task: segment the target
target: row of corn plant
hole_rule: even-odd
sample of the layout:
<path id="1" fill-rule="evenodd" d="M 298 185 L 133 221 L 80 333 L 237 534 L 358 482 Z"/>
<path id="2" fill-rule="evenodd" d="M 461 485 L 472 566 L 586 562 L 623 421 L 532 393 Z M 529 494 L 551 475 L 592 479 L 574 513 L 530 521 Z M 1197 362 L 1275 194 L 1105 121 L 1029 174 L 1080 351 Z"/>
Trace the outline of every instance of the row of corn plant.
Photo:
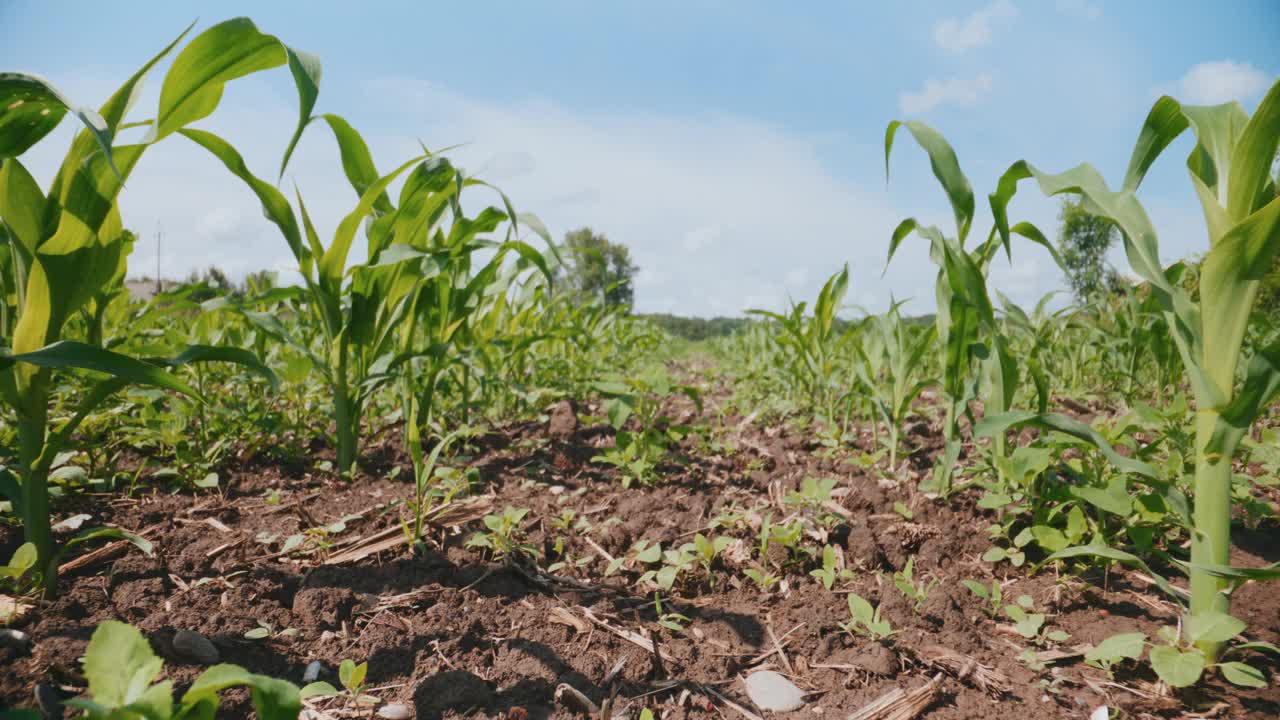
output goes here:
<path id="1" fill-rule="evenodd" d="M 104 304 L 123 276 L 132 236 L 125 232 L 116 197 L 148 148 L 216 111 L 226 83 L 262 70 L 289 65 L 305 115 L 315 99 L 320 67 L 313 57 L 294 50 L 242 18 L 215 25 L 191 40 L 176 57 L 163 81 L 156 116 L 134 124 L 126 119 L 146 75 L 187 37 L 190 27 L 127 80 L 98 111 L 74 105 L 58 89 L 39 76 L 17 73 L 0 74 L 0 218 L 5 229 L 5 322 L 12 325 L 12 343 L 0 360 L 0 398 L 16 412 L 19 446 L 17 476 L 0 471 L 0 487 L 22 515 L 26 540 L 37 549 L 37 565 L 46 593 L 55 590 L 58 553 L 50 531 L 48 477 L 51 464 L 85 417 L 115 392 L 129 384 L 153 385 L 199 398 L 199 392 L 165 369 L 195 361 L 234 361 L 257 367 L 274 381 L 252 354 L 238 348 L 193 346 L 168 359 L 138 359 L 102 348 L 93 332 L 80 341 L 63 336 L 68 320 L 91 303 Z M 47 192 L 42 190 L 20 159 L 27 150 L 49 134 L 69 112 L 83 122 Z M 69 417 L 52 428 L 49 407 L 52 371 L 77 368 L 108 376 L 86 392 Z M 140 143 L 118 144 L 118 134 L 136 126 L 148 130 Z"/>

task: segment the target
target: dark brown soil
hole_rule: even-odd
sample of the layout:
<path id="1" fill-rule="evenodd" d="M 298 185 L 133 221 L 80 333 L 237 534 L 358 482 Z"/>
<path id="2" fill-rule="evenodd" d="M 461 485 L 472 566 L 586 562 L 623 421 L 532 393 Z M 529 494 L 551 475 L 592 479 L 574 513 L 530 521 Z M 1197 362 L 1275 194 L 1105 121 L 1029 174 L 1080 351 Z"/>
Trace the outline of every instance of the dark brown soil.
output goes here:
<path id="1" fill-rule="evenodd" d="M 1013 691 L 999 698 L 953 676 L 944 676 L 942 697 L 921 716 L 933 720 L 988 718 L 1084 718 L 1100 704 L 1123 707 L 1134 717 L 1174 718 L 1205 711 L 1217 717 L 1264 718 L 1280 714 L 1280 687 L 1247 692 L 1211 678 L 1192 691 L 1165 692 L 1148 669 L 1128 665 L 1111 678 L 1070 658 L 1037 673 L 1018 659 L 1029 643 L 960 584 L 963 578 L 990 583 L 992 566 L 981 561 L 989 520 L 963 492 L 947 506 L 919 495 L 915 480 L 928 470 L 941 439 L 925 419 L 909 423 L 908 442 L 921 445 L 891 480 L 881 479 L 786 427 L 760 428 L 731 417 L 722 420 L 736 449 L 717 456 L 687 441 L 680 450 L 686 462 L 664 467 L 664 483 L 623 490 L 611 471 L 589 460 L 612 436 L 602 425 L 576 425 L 560 408 L 553 438 L 542 424 L 517 424 L 479 440 L 466 462 L 477 470 L 499 513 L 505 505 L 530 509 L 522 531 L 544 562 L 566 561 L 556 572 L 597 591 L 547 585 L 534 570 L 497 563 L 464 543 L 481 524 L 433 529 L 424 550 L 413 555 L 402 545 L 350 565 L 323 565 L 325 554 L 399 523 L 394 503 L 412 495 L 408 461 L 390 447 L 372 448 L 369 455 L 403 468 L 397 480 L 367 475 L 353 483 L 254 462 L 223 473 L 232 480 L 224 496 L 152 492 L 137 498 L 96 497 L 85 503 L 95 522 L 152 531 L 154 558 L 131 552 L 63 578 L 59 599 L 37 607 L 14 624 L 35 640 L 29 655 L 0 650 L 0 705 L 30 706 L 35 683 L 54 683 L 71 694 L 84 689 L 78 660 L 96 623 L 115 618 L 140 627 L 169 661 L 165 672 L 181 687 L 203 670 L 175 656 L 168 641 L 178 628 L 200 632 L 217 644 L 223 660 L 299 683 L 309 661 L 324 663 L 323 678 L 334 682 L 340 660 L 369 661 L 368 693 L 416 707 L 418 717 L 569 717 L 553 698 L 557 684 L 569 683 L 598 703 L 606 697 L 605 676 L 623 658 L 617 707 L 652 707 L 663 717 L 742 717 L 696 687 L 709 687 L 749 709 L 740 675 L 762 666 L 778 670 L 812 693 L 800 713 L 842 718 L 893 688 L 918 688 L 937 672 L 916 659 L 924 647 L 938 644 L 1004 675 Z M 681 633 L 658 626 L 652 598 L 636 586 L 637 567 L 604 578 L 605 554 L 623 557 L 638 539 L 679 545 L 725 510 L 738 507 L 752 523 L 771 503 L 775 521 L 793 511 L 780 500 L 806 477 L 838 477 L 839 520 L 824 540 L 838 547 L 857 578 L 828 592 L 808 574 L 818 563 L 771 553 L 781 583 L 767 594 L 743 577 L 756 543 L 752 529 L 713 531 L 737 537 L 714 574 L 714 587 L 697 571 L 663 608 L 690 618 Z M 1126 571 L 1070 580 L 999 566 L 1006 602 L 1026 593 L 1049 618 L 1048 628 L 1071 633 L 1064 646 L 1095 642 L 1119 631 L 1154 632 L 1177 621 L 1178 609 Z M 1280 643 L 1280 602 L 1274 588 L 1250 583 L 1238 592 L 1233 606 L 1255 639 Z M 849 587 L 879 605 L 898 633 L 883 644 L 843 632 Z M 1275 562 L 1280 534 L 1274 525 L 1240 536 L 1237 564 Z M 620 630 L 653 634 L 672 659 L 659 670 L 646 651 L 584 618 L 583 608 Z M 309 541 L 301 554 L 278 555 L 285 536 L 346 518 L 346 528 L 328 537 L 328 551 Z M 919 611 L 889 581 L 913 555 L 916 578 L 938 581 Z M 300 633 L 254 641 L 242 636 L 260 623 Z M 221 717 L 249 716 L 245 694 L 230 692 Z M 20 542 L 14 528 L 0 528 L 0 557 Z M 662 678 L 688 682 L 642 698 Z M 567 531 L 551 524 L 568 509 L 576 514 Z M 897 501 L 914 511 L 909 523 L 893 509 Z M 267 504 L 268 490 L 279 491 L 278 504 Z M 261 533 L 277 535 L 271 544 L 256 541 Z M 572 529 L 582 519 L 594 529 Z"/>

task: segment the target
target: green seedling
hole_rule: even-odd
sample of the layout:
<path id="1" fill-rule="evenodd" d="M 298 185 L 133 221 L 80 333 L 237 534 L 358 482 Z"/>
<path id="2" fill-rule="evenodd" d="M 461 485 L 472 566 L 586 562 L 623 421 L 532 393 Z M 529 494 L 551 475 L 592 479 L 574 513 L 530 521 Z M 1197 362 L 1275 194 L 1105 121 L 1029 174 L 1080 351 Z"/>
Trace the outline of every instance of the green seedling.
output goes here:
<path id="1" fill-rule="evenodd" d="M 914 577 L 914 557 L 910 557 L 902 570 L 894 573 L 893 578 L 894 585 L 907 599 L 912 601 L 917 612 L 922 610 L 927 601 L 929 592 L 937 585 L 937 579 L 926 582 L 922 580 L 917 582 Z"/>
<path id="2" fill-rule="evenodd" d="M 844 567 L 839 555 L 834 547 L 830 545 L 825 545 L 821 554 L 822 567 L 810 571 L 810 575 L 818 579 L 825 589 L 831 590 L 837 579 L 851 580 L 855 577 L 852 571 Z"/>
<path id="3" fill-rule="evenodd" d="M 508 506 L 501 515 L 488 514 L 482 519 L 487 531 L 476 532 L 466 543 L 466 547 L 487 549 L 493 558 L 499 560 L 514 556 L 532 556 L 537 552 L 532 546 L 523 541 L 521 523 L 530 510 L 523 508 L 519 509 Z"/>
<path id="4" fill-rule="evenodd" d="M 218 664 L 204 671 L 175 702 L 173 680 L 157 681 L 163 670 L 163 660 L 155 655 L 147 639 L 136 628 L 116 621 L 105 621 L 95 630 L 81 660 L 89 689 L 84 696 L 65 701 L 65 705 L 85 711 L 84 717 L 99 720 L 146 718 L 150 720 L 182 720 L 214 717 L 220 704 L 219 693 L 224 689 L 240 686 L 247 687 L 257 716 L 263 720 L 296 720 L 302 709 L 301 696 L 298 688 L 289 682 L 251 673 L 236 665 Z"/>
<path id="5" fill-rule="evenodd" d="M 993 579 L 989 588 L 975 581 L 966 579 L 961 582 L 964 586 L 977 596 L 987 602 L 986 612 L 993 619 L 998 617 L 1001 608 L 1003 597 L 1002 587 L 997 580 Z"/>
<path id="6" fill-rule="evenodd" d="M 245 632 L 243 638 L 251 640 L 261 640 L 287 638 L 294 638 L 300 636 L 300 631 L 295 628 L 286 628 L 276 631 L 273 625 L 258 619 L 256 627 Z"/>
<path id="7" fill-rule="evenodd" d="M 857 594 L 849 593 L 847 600 L 850 617 L 850 621 L 839 626 L 850 634 L 858 634 L 867 636 L 877 641 L 882 641 L 890 637 L 895 633 L 888 620 L 882 617 L 880 607 L 873 608 L 869 602 Z"/>

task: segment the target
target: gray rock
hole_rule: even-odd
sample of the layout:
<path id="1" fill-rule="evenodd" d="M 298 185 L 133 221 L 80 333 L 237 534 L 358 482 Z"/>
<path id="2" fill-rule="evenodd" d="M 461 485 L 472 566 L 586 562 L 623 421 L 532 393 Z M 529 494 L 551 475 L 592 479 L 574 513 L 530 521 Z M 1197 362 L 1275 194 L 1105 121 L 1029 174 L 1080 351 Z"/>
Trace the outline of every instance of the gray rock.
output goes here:
<path id="1" fill-rule="evenodd" d="M 178 630 L 173 637 L 172 646 L 176 654 L 183 658 L 192 662 L 204 665 L 213 665 L 219 661 L 220 654 L 217 648 L 204 636 L 189 630 Z"/>
<path id="2" fill-rule="evenodd" d="M 0 648 L 7 648 L 20 651 L 26 650 L 31 645 L 31 637 L 26 633 L 18 630 L 10 629 L 0 629 Z"/>
<path id="3" fill-rule="evenodd" d="M 400 703 L 393 703 L 382 706 L 376 713 L 378 717 L 385 718 L 389 720 L 409 720 L 416 717 L 415 711 L 408 705 Z"/>
<path id="4" fill-rule="evenodd" d="M 47 720 L 62 720 L 65 713 L 65 708 L 61 694 L 53 685 L 41 683 L 36 686 L 34 694 L 38 705 L 42 713 Z"/>
<path id="5" fill-rule="evenodd" d="M 804 705 L 804 692 L 784 676 L 776 672 L 767 670 L 754 673 L 744 679 L 748 696 L 756 706 L 763 710 L 770 711 L 784 712 L 796 710 Z"/>

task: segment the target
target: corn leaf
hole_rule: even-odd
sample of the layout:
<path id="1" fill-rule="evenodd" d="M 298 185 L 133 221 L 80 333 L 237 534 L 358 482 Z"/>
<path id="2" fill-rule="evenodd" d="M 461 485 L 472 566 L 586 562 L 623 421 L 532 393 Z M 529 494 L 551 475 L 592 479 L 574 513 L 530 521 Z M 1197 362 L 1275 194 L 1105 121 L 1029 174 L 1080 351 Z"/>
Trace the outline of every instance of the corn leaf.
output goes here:
<path id="1" fill-rule="evenodd" d="M 1151 478 L 1159 477 L 1155 469 L 1143 462 L 1122 456 L 1115 451 L 1103 436 L 1087 424 L 1058 413 L 1037 413 L 1025 410 L 1017 410 L 984 417 L 974 428 L 974 436 L 990 438 L 1019 427 L 1029 425 L 1067 434 L 1087 442 L 1103 453 L 1106 458 L 1119 469 Z"/>
<path id="2" fill-rule="evenodd" d="M 941 134 L 929 126 L 918 121 L 893 121 L 887 127 L 885 137 L 885 156 L 886 180 L 889 174 L 889 159 L 895 134 L 899 127 L 905 126 L 928 156 L 934 174 L 948 196 L 957 223 L 957 238 L 962 246 L 967 236 L 974 216 L 975 205 L 973 192 L 968 180 L 962 172 L 953 149 Z"/>
<path id="3" fill-rule="evenodd" d="M 179 392 L 194 398 L 199 398 L 199 394 L 184 382 L 159 367 L 95 346 L 75 341 L 64 340 L 35 351 L 14 355 L 0 356 L 0 370 L 22 363 L 53 369 L 81 369 L 101 372 L 131 383 L 161 387 Z"/>

